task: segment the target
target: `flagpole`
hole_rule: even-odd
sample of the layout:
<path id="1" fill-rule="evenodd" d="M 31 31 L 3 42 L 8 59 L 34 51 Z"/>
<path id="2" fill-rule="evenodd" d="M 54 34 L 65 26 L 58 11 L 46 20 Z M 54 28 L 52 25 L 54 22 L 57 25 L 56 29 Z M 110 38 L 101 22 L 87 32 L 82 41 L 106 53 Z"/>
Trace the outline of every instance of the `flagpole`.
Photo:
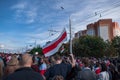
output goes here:
<path id="1" fill-rule="evenodd" d="M 71 29 L 71 19 L 69 17 L 69 25 L 70 37 L 70 54 L 72 54 L 72 40 Z"/>

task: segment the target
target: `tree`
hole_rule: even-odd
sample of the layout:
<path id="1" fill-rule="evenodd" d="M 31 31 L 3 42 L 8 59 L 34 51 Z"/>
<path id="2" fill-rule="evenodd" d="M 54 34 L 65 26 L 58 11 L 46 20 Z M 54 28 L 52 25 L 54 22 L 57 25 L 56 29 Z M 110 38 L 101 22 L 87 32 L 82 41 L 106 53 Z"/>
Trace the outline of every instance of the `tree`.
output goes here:
<path id="1" fill-rule="evenodd" d="M 106 46 L 104 54 L 106 57 L 111 57 L 116 56 L 116 51 L 113 45 L 112 46 L 112 42 L 107 40 L 106 42 Z"/>
<path id="2" fill-rule="evenodd" d="M 120 57 L 120 36 L 116 36 L 112 41 L 112 45 L 113 45 L 116 51 L 117 52 L 119 57 Z"/>
<path id="3" fill-rule="evenodd" d="M 106 45 L 103 39 L 99 37 L 91 36 L 84 36 L 80 37 L 78 40 L 77 39 L 73 45 L 73 50 L 75 54 L 75 55 L 80 56 L 95 57 L 103 57 L 104 55 L 104 51 L 106 46 L 104 45 Z"/>
<path id="4" fill-rule="evenodd" d="M 35 47 L 28 53 L 32 54 L 36 54 L 34 53 L 38 52 L 38 54 L 43 55 L 42 49 L 41 46 L 36 46 L 38 47 Z"/>

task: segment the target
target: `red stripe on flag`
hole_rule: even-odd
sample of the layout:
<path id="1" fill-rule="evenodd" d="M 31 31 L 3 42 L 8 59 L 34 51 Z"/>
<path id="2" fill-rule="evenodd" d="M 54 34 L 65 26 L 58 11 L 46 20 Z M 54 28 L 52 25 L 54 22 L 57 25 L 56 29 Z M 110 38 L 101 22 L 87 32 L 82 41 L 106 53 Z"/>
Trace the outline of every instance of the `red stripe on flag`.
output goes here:
<path id="1" fill-rule="evenodd" d="M 67 35 L 67 33 L 65 31 L 60 38 L 55 42 L 49 46 L 43 49 L 43 52 L 44 54 L 52 50 L 57 47 L 58 44 L 63 40 L 64 40 Z"/>

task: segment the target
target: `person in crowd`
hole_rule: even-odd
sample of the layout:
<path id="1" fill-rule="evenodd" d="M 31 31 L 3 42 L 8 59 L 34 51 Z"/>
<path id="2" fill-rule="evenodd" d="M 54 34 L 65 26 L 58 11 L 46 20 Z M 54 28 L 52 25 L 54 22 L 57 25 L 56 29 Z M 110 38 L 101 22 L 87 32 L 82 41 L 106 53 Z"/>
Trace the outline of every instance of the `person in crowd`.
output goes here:
<path id="1" fill-rule="evenodd" d="M 120 63 L 117 68 L 118 70 L 118 72 L 116 80 L 120 80 Z"/>
<path id="2" fill-rule="evenodd" d="M 73 66 L 74 68 L 75 64 L 75 61 L 73 55 L 74 54 L 70 54 L 71 58 L 71 64 L 67 64 L 62 62 L 62 60 L 61 56 L 57 55 L 54 56 L 55 61 L 55 65 L 54 65 L 48 69 L 47 70 L 45 74 L 46 80 L 49 80 L 53 78 L 54 76 L 59 75 L 64 76 L 62 77 L 66 80 L 67 76 L 70 72 Z"/>
<path id="3" fill-rule="evenodd" d="M 98 62 L 96 62 L 95 68 L 95 72 L 98 76 L 99 75 L 101 71 L 100 67 L 100 63 Z"/>
<path id="4" fill-rule="evenodd" d="M 89 59 L 87 58 L 83 58 L 82 63 L 83 61 L 84 67 L 81 71 L 80 70 L 76 76 L 76 79 L 74 80 L 97 80 L 97 76 L 96 75 L 89 67 Z"/>
<path id="5" fill-rule="evenodd" d="M 46 58 L 44 57 L 42 58 L 41 58 L 40 62 L 41 64 L 39 66 L 39 70 L 41 75 L 44 75 L 47 69 Z"/>
<path id="6" fill-rule="evenodd" d="M 39 72 L 38 61 L 36 60 L 36 56 L 33 56 L 32 61 L 33 59 L 33 63 L 31 67 L 33 70 L 39 73 L 40 71 Z"/>
<path id="7" fill-rule="evenodd" d="M 55 75 L 57 76 L 54 76 L 52 80 L 64 80 L 63 76 L 59 75 Z"/>
<path id="8" fill-rule="evenodd" d="M 0 80 L 2 80 L 3 74 L 3 62 L 0 61 Z"/>
<path id="9" fill-rule="evenodd" d="M 4 77 L 7 76 L 12 73 L 17 69 L 19 68 L 19 62 L 17 56 L 13 55 L 9 61 L 9 63 L 8 61 L 4 71 Z"/>
<path id="10" fill-rule="evenodd" d="M 102 62 L 104 63 L 101 63 L 101 72 L 100 72 L 98 80 L 110 80 L 108 70 L 107 72 L 107 67 L 106 63 Z"/>
<path id="11" fill-rule="evenodd" d="M 5 64 L 2 56 L 0 54 L 0 64 L 1 62 L 3 69 L 5 66 Z"/>
<path id="12" fill-rule="evenodd" d="M 109 66 L 108 72 L 109 71 L 111 73 L 112 79 L 110 80 L 116 80 L 118 72 L 117 74 L 117 71 L 115 65 L 111 63 Z"/>
<path id="13" fill-rule="evenodd" d="M 5 78 L 2 80 L 44 80 L 42 76 L 38 73 L 34 71 L 31 67 L 31 66 L 33 62 L 32 57 L 30 54 L 26 53 L 27 54 L 22 54 L 21 58 L 20 59 L 20 68 L 18 69 L 13 73 L 9 75 Z"/>
<path id="14" fill-rule="evenodd" d="M 76 58 L 75 61 L 76 62 L 74 67 L 73 67 L 71 71 L 67 77 L 67 80 L 75 80 L 75 77 L 80 70 L 81 72 L 81 68 L 79 64 L 80 64 L 78 60 L 78 63 Z M 67 56 L 65 60 L 67 64 L 68 63 L 71 63 L 71 60 L 69 56 Z"/>
<path id="15" fill-rule="evenodd" d="M 55 66 L 55 60 L 53 56 L 50 56 L 49 59 L 49 63 L 50 63 L 48 68 L 53 66 L 54 64 Z"/>

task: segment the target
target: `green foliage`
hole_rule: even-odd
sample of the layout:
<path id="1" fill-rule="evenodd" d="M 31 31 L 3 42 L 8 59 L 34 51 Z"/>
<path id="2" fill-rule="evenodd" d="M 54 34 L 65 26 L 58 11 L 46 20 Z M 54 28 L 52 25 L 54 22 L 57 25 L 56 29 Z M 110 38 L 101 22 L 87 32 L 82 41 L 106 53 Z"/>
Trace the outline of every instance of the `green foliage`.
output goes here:
<path id="1" fill-rule="evenodd" d="M 106 57 L 111 57 L 116 56 L 116 51 L 113 45 L 112 46 L 112 42 L 108 41 L 106 41 L 106 46 L 104 54 Z"/>
<path id="2" fill-rule="evenodd" d="M 43 55 L 42 48 L 39 46 L 35 47 L 28 53 L 32 54 L 36 54 L 34 53 L 38 52 L 38 54 Z"/>
<path id="3" fill-rule="evenodd" d="M 120 56 L 120 36 L 116 36 L 112 41 L 112 44 L 119 56 Z"/>
<path id="4" fill-rule="evenodd" d="M 92 56 L 97 57 L 103 57 L 104 56 L 104 52 L 106 45 L 102 38 L 93 36 L 84 36 L 80 37 L 78 40 L 77 39 L 73 45 L 73 50 L 75 54 L 75 55 L 80 56 L 81 56 L 84 57 L 82 56 L 94 57 Z"/>
<path id="5" fill-rule="evenodd" d="M 118 53 L 120 57 L 120 38 L 119 36 L 115 37 L 112 41 L 104 41 L 102 38 L 93 36 L 83 36 L 78 39 L 75 39 L 73 45 L 73 52 L 76 56 L 87 57 L 101 57 L 105 56 L 110 57 L 117 56 Z M 30 54 L 35 54 L 35 52 L 37 52 L 41 55 L 43 55 L 42 48 L 39 46 L 38 46 L 34 48 L 30 51 Z M 63 53 L 60 54 L 60 52 L 61 48 L 58 52 L 58 54 L 62 55 L 66 55 L 69 54 L 69 43 L 65 43 L 67 44 L 63 44 L 64 48 L 65 49 Z"/>

